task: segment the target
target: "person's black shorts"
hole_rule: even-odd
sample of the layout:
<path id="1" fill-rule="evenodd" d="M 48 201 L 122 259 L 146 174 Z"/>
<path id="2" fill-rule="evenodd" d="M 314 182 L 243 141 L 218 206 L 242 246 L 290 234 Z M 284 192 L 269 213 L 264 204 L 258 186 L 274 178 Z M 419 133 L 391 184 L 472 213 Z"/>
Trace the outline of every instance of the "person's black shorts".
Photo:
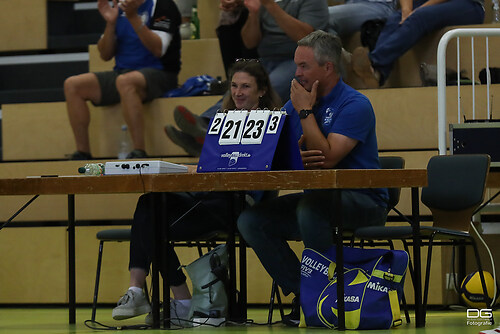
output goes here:
<path id="1" fill-rule="evenodd" d="M 147 86 L 147 92 L 146 99 L 142 102 L 147 102 L 162 96 L 167 91 L 171 89 L 177 88 L 177 73 L 169 72 L 152 68 L 144 68 L 137 71 L 143 74 L 146 80 Z M 120 97 L 116 87 L 116 78 L 121 74 L 133 71 L 134 70 L 121 70 L 117 71 L 95 72 L 101 88 L 101 95 L 102 97 L 100 103 L 94 105 L 99 106 L 103 106 L 116 104 L 120 102 Z"/>

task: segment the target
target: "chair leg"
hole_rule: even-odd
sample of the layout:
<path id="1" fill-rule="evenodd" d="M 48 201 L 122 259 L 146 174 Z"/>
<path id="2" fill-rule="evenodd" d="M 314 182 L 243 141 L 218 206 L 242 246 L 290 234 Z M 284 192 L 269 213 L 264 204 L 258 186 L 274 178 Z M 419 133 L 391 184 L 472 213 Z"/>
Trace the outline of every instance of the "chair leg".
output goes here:
<path id="1" fill-rule="evenodd" d="M 433 241 L 435 236 L 434 232 L 429 238 L 428 247 L 428 251 L 426 268 L 425 279 L 424 287 L 423 302 L 422 304 L 423 306 L 424 320 L 426 315 L 427 303 L 429 286 L 430 278 L 431 261 L 432 253 Z"/>
<path id="2" fill-rule="evenodd" d="M 277 285 L 275 281 L 273 279 L 271 290 L 270 300 L 269 304 L 268 319 L 267 324 L 270 325 L 272 324 L 272 320 L 274 308 L 274 303 L 276 292 Z"/>
<path id="3" fill-rule="evenodd" d="M 412 286 L 414 283 L 414 273 L 413 264 L 410 256 L 409 260 L 408 269 L 410 273 L 410 277 L 412 281 Z M 409 254 L 410 254 L 408 245 L 406 241 L 404 240 L 402 240 L 405 251 Z"/>
<path id="4" fill-rule="evenodd" d="M 408 325 L 411 321 L 410 322 L 410 317 L 406 300 L 405 295 L 403 290 L 402 297 L 402 303 L 404 311 L 405 317 L 405 318 Z"/>
<path id="5" fill-rule="evenodd" d="M 143 290 L 146 298 L 149 304 L 151 304 L 147 283 L 148 282 L 144 281 L 144 285 Z"/>
<path id="6" fill-rule="evenodd" d="M 284 316 L 284 311 L 283 306 L 279 289 L 277 283 L 276 286 L 276 297 L 278 305 L 278 306 L 280 313 L 281 320 L 283 321 L 285 314 Z"/>
<path id="7" fill-rule="evenodd" d="M 284 312 L 280 294 L 279 289 L 277 283 L 273 280 L 272 284 L 270 302 L 269 309 L 267 325 L 272 325 L 272 320 L 274 308 L 275 296 L 278 306 L 278 308 L 280 312 L 281 319 L 283 320 L 284 316 Z"/>
<path id="8" fill-rule="evenodd" d="M 101 240 L 99 246 L 98 257 L 96 274 L 95 285 L 93 300 L 92 309 L 91 321 L 95 321 L 96 316 L 97 300 L 98 296 L 99 284 L 100 274 L 102 261 L 103 247 L 104 242 L 105 241 Z"/>

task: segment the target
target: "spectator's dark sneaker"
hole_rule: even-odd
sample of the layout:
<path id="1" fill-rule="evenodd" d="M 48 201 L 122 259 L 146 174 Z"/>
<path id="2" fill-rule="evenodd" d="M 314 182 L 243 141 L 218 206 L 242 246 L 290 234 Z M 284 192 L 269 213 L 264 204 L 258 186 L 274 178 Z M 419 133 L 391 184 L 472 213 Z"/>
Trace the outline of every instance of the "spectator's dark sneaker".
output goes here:
<path id="1" fill-rule="evenodd" d="M 180 105 L 175 107 L 174 112 L 174 119 L 177 125 L 181 131 L 195 138 L 197 141 L 202 143 L 207 131 L 208 127 L 206 120 L 199 116 L 194 114 L 185 107 Z"/>
<path id="2" fill-rule="evenodd" d="M 135 149 L 129 153 L 126 158 L 127 159 L 135 159 L 146 158 L 148 157 L 147 153 L 143 150 L 137 149 Z"/>
<path id="3" fill-rule="evenodd" d="M 200 156 L 203 144 L 198 142 L 195 138 L 181 131 L 170 125 L 166 125 L 164 129 L 166 134 L 172 142 L 181 147 L 190 155 L 196 157 Z"/>
<path id="4" fill-rule="evenodd" d="M 300 322 L 300 299 L 299 295 L 297 295 L 293 298 L 292 303 L 292 309 L 290 313 L 284 316 L 282 320 L 285 325 L 293 327 L 298 327 Z"/>
<path id="5" fill-rule="evenodd" d="M 69 160 L 91 160 L 93 159 L 91 154 L 87 152 L 76 151 L 68 156 Z"/>

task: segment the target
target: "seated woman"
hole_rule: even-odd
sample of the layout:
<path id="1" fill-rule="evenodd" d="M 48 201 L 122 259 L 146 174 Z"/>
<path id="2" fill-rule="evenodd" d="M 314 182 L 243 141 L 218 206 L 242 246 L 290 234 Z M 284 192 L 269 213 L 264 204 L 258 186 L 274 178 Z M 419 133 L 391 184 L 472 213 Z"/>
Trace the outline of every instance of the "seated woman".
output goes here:
<path id="1" fill-rule="evenodd" d="M 213 108 L 222 110 L 241 109 L 252 110 L 250 109 L 265 108 L 271 109 L 282 107 L 281 102 L 279 97 L 272 88 L 271 84 L 264 68 L 257 59 L 245 60 L 237 60 L 230 69 L 228 78 L 231 78 L 229 91 L 225 94 L 221 105 L 216 104 Z M 205 117 L 205 114 L 213 115 L 216 111 L 212 113 L 207 111 L 201 116 L 194 115 L 184 107 L 178 106 L 174 113 L 174 117 L 178 125 L 182 124 L 181 131 L 172 125 L 165 125 L 165 131 L 169 139 L 186 150 L 187 153 L 193 156 L 199 156 L 201 151 L 210 118 Z"/>
<path id="2" fill-rule="evenodd" d="M 169 209 L 165 208 L 165 216 L 170 227 L 170 235 L 173 239 L 188 240 L 202 236 L 212 231 L 227 230 L 227 226 L 232 222 L 232 192 L 221 192 L 203 193 L 165 193 Z M 121 320 L 141 315 L 151 311 L 151 307 L 143 291 L 145 279 L 148 274 L 153 254 L 153 237 L 154 233 L 153 214 L 150 209 L 154 196 L 159 194 L 148 193 L 140 196 L 133 219 L 129 266 L 130 276 L 130 287 L 113 310 L 112 315 L 115 320 Z M 271 87 L 267 73 L 258 60 L 243 60 L 235 63 L 230 72 L 231 83 L 230 92 L 224 101 L 225 109 L 248 109 L 265 108 L 272 109 L 281 107 L 281 103 L 277 94 Z M 168 253 L 171 257 L 167 271 L 161 275 L 169 275 L 172 293 L 174 298 L 171 302 L 170 318 L 187 319 L 191 302 L 191 294 L 186 282 L 186 277 L 180 267 L 179 260 L 174 250 L 170 249 Z M 248 194 L 253 197 L 251 202 L 260 200 L 263 192 L 253 192 Z M 177 220 L 193 207 L 195 208 L 177 222 Z M 147 317 L 146 322 L 152 321 L 151 317 Z M 196 205 L 200 200 L 202 205 Z"/>

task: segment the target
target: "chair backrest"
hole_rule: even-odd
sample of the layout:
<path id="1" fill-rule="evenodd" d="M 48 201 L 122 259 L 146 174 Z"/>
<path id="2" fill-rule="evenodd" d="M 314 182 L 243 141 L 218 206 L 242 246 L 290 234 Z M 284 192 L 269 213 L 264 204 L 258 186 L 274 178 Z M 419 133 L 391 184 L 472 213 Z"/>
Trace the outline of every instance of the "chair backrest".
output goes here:
<path id="1" fill-rule="evenodd" d="M 394 156 L 385 156 L 383 157 L 379 157 L 380 165 L 381 169 L 403 169 L 405 166 L 405 161 L 402 157 Z M 388 188 L 389 199 L 388 200 L 388 209 L 390 210 L 396 206 L 399 203 L 401 190 L 400 188 Z"/>
<path id="2" fill-rule="evenodd" d="M 473 212 L 483 201 L 490 164 L 490 156 L 485 154 L 469 155 L 445 155 L 435 156 L 431 158 L 427 166 L 428 180 L 428 186 L 422 189 L 422 201 L 431 211 L 433 215 L 434 226 L 437 227 L 463 231 L 468 231 Z"/>

